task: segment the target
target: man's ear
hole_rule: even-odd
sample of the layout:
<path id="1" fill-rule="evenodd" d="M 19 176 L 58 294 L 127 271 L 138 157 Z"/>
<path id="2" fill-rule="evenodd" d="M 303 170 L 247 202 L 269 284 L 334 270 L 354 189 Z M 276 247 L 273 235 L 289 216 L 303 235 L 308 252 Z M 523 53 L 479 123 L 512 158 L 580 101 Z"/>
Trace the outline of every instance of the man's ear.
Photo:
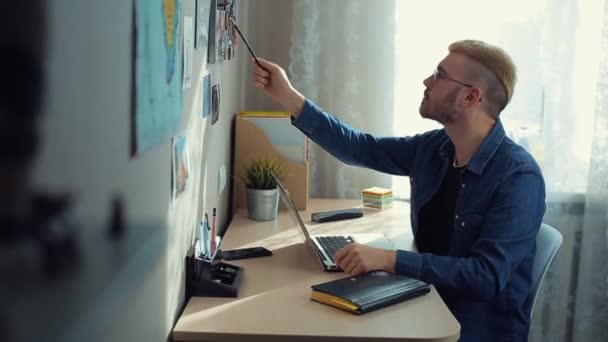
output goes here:
<path id="1" fill-rule="evenodd" d="M 466 96 L 465 95 L 465 100 L 467 104 L 472 104 L 483 101 L 482 100 L 481 97 L 481 92 L 479 88 L 473 87 L 473 89 L 472 87 Z"/>

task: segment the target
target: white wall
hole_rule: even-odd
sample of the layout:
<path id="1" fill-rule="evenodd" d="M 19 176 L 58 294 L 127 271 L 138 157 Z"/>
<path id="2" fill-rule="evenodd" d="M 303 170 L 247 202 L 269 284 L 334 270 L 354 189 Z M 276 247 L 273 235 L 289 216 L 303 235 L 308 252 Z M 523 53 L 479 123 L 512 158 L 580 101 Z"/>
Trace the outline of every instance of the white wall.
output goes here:
<path id="1" fill-rule="evenodd" d="M 188 137 L 191 171 L 188 189 L 178 203 L 171 203 L 171 145 L 169 141 L 135 157 L 130 157 L 131 122 L 132 42 L 133 2 L 121 0 L 49 0 L 48 5 L 49 29 L 46 100 L 40 125 L 41 147 L 36 160 L 32 179 L 35 187 L 55 191 L 68 191 L 75 195 L 74 215 L 82 221 L 105 222 L 110 211 L 110 201 L 114 195 L 122 195 L 126 205 L 126 217 L 129 225 L 144 222 L 160 222 L 165 228 L 166 250 L 159 251 L 159 262 L 146 277 L 150 279 L 125 306 L 130 308 L 123 315 L 115 330 L 100 339 L 111 341 L 144 337 L 148 341 L 166 339 L 182 304 L 184 294 L 183 259 L 196 234 L 196 225 L 204 209 L 218 208 L 218 226 L 223 230 L 228 220 L 230 183 L 221 194 L 217 190 L 218 167 L 224 163 L 230 174 L 230 141 L 233 113 L 242 110 L 246 51 L 240 48 L 237 60 L 208 66 L 214 80 L 221 82 L 221 114 L 218 122 L 212 126 L 210 117 L 204 120 L 199 116 L 201 72 L 206 69 L 206 52 L 196 49 L 193 69 L 194 81 L 191 89 L 184 91 L 183 114 L 186 118 L 184 129 Z M 183 14 L 194 16 L 195 0 L 182 0 Z M 248 1 L 239 1 L 239 17 L 246 21 Z"/>
<path id="2" fill-rule="evenodd" d="M 292 22 L 293 10 L 293 0 L 255 0 L 250 2 L 249 11 L 248 24 L 244 33 L 250 44 L 258 57 L 267 59 L 276 63 L 283 67 L 288 73 L 287 68 L 290 61 L 289 54 L 291 43 Z M 248 110 L 284 110 L 276 104 L 266 96 L 258 89 L 253 86 L 252 72 L 250 70 L 247 75 L 245 94 L 245 104 Z"/>

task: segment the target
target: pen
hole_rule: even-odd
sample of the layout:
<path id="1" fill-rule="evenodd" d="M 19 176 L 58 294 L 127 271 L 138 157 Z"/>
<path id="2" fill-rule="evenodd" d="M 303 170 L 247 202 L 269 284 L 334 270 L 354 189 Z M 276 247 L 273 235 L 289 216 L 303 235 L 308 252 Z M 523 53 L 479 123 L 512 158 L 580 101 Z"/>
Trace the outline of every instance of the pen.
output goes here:
<path id="1" fill-rule="evenodd" d="M 206 254 L 209 258 L 211 255 L 211 247 L 210 230 L 209 221 L 207 213 L 205 213 L 205 229 L 206 235 L 205 233 L 206 240 L 205 238 L 206 250 Z"/>
<path id="2" fill-rule="evenodd" d="M 256 55 L 251 47 L 248 43 L 244 36 L 241 32 L 236 23 L 236 22 L 232 16 L 230 16 L 229 19 L 231 21 L 237 32 L 242 39 L 249 51 L 258 66 L 264 70 L 266 70 L 260 63 Z"/>
<path id="3" fill-rule="evenodd" d="M 211 245 L 210 254 L 212 257 L 215 253 L 216 247 L 216 208 L 213 208 L 212 224 L 211 229 Z"/>
<path id="4" fill-rule="evenodd" d="M 207 253 L 207 228 L 205 224 L 205 220 L 202 220 L 200 224 L 199 223 L 199 228 L 201 235 L 199 239 L 199 246 L 201 250 L 201 254 L 204 258 Z"/>
<path id="5" fill-rule="evenodd" d="M 221 243 L 221 239 L 220 237 L 216 237 L 216 247 L 214 252 L 209 258 L 212 264 L 216 263 L 214 262 L 217 255 L 220 250 Z"/>
<path id="6" fill-rule="evenodd" d="M 201 229 L 201 238 L 203 243 L 203 247 L 200 249 L 204 252 L 203 253 L 204 256 L 208 255 L 209 251 L 209 233 L 207 228 L 208 226 L 208 218 L 206 213 L 203 221 L 202 221 L 200 229 Z"/>

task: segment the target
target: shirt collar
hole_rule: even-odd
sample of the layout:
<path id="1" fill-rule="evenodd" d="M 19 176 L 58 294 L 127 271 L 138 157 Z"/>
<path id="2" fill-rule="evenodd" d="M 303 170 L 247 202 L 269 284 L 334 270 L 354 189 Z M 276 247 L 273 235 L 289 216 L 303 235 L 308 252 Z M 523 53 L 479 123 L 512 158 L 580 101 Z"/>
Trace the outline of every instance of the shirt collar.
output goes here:
<path id="1" fill-rule="evenodd" d="M 485 166 L 493 156 L 503 140 L 505 136 L 505 131 L 499 118 L 490 133 L 484 140 L 477 151 L 467 165 L 466 169 L 477 174 L 481 174 Z M 447 161 L 451 161 L 455 152 L 454 145 L 449 138 L 440 146 L 440 155 Z"/>

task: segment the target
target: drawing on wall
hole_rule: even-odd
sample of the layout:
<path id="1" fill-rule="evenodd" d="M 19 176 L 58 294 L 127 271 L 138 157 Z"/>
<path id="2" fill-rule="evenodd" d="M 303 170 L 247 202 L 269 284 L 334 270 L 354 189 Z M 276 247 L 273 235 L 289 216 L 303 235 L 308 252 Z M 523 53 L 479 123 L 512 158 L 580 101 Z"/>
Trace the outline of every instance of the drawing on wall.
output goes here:
<path id="1" fill-rule="evenodd" d="M 175 202 L 186 190 L 190 174 L 188 153 L 186 135 L 181 134 L 173 138 L 172 151 L 172 178 L 173 182 L 172 187 L 172 198 Z"/>
<path id="2" fill-rule="evenodd" d="M 194 38 L 194 25 L 193 18 L 189 16 L 184 16 L 183 21 L 183 64 L 183 88 L 186 89 L 190 88 L 192 83 L 192 66 L 193 62 Z"/>
<path id="3" fill-rule="evenodd" d="M 181 129 L 182 121 L 182 81 L 181 77 L 182 59 L 180 46 L 179 31 L 180 6 L 178 0 L 137 0 L 135 26 L 136 34 L 135 56 L 134 105 L 134 121 L 132 154 L 136 154 L 144 151 L 152 147 L 166 142 Z"/>
<path id="4" fill-rule="evenodd" d="M 195 48 L 203 47 L 203 48 L 207 46 L 208 42 L 209 20 L 210 16 L 211 0 L 196 0 L 196 31 Z"/>

